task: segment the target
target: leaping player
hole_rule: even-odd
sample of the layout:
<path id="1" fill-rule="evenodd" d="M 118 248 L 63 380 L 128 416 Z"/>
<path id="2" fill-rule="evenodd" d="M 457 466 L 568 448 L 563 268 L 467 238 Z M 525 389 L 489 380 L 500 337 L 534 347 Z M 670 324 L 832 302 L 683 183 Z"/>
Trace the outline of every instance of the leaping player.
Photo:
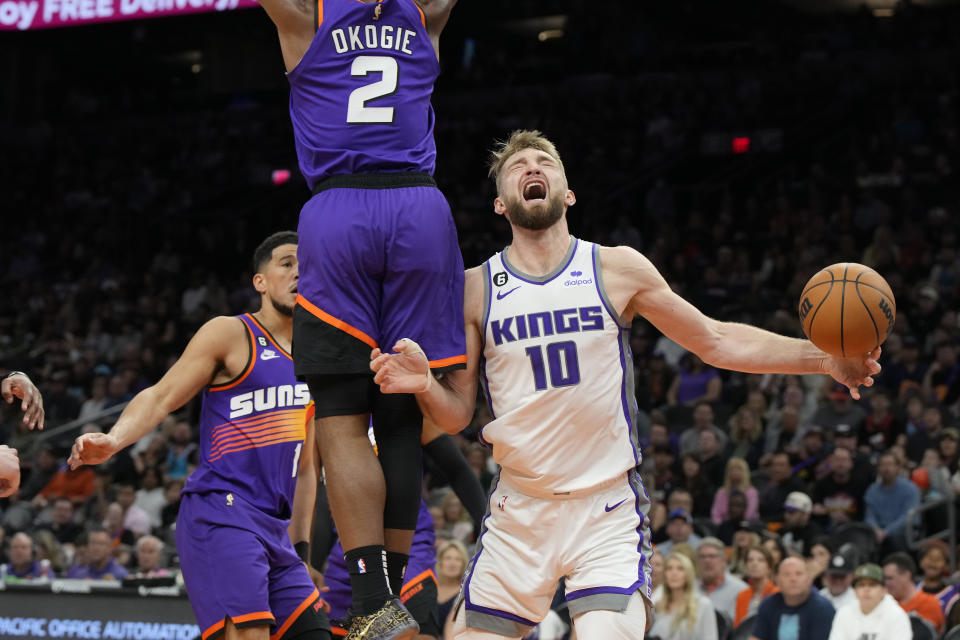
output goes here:
<path id="1" fill-rule="evenodd" d="M 416 634 L 417 626 L 398 598 L 418 517 L 421 414 L 412 396 L 383 397 L 372 382 L 368 365 L 370 349 L 411 336 L 430 354 L 430 366 L 436 371 L 463 367 L 466 360 L 462 316 L 463 266 L 450 209 L 433 178 L 436 152 L 433 136 L 434 116 L 430 100 L 439 69 L 439 38 L 456 0 L 260 0 L 277 29 L 290 87 L 290 112 L 300 169 L 313 195 L 300 212 L 300 290 L 294 314 L 294 355 L 296 375 L 307 382 L 316 406 L 317 438 L 325 465 L 329 501 L 343 544 L 355 602 L 348 640 L 407 640 Z M 366 437 L 371 413 L 381 457 L 374 457 Z"/>
<path id="2" fill-rule="evenodd" d="M 303 449 L 305 437 L 305 411 L 310 399 L 306 385 L 296 382 L 290 350 L 293 306 L 298 284 L 297 233 L 281 232 L 269 236 L 255 251 L 253 285 L 262 297 L 259 311 L 237 317 L 215 317 L 200 328 L 179 359 L 157 384 L 138 393 L 107 434 L 85 434 L 75 441 L 69 462 L 72 468 L 101 463 L 138 440 L 202 390 L 203 396 L 200 425 L 201 461 L 184 488 L 176 531 L 177 547 L 186 588 L 205 640 L 223 635 L 228 640 L 330 640 L 329 624 L 321 609 L 318 593 L 288 533 L 299 469 L 313 466 Z M 308 539 L 297 540 L 297 548 L 306 548 Z M 304 482 L 315 482 L 315 476 L 307 473 Z"/>

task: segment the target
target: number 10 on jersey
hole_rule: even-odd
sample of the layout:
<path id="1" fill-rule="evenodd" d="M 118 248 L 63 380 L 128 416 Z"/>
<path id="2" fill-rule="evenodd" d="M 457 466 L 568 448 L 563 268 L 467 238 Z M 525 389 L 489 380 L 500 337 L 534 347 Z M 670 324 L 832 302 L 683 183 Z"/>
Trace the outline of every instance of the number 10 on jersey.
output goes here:
<path id="1" fill-rule="evenodd" d="M 547 370 L 549 370 L 550 386 L 555 387 L 573 386 L 580 382 L 580 373 L 576 343 L 572 341 L 564 341 L 547 344 L 545 348 L 540 345 L 526 347 L 525 352 L 531 362 L 536 391 L 547 390 Z M 547 353 L 544 359 L 544 349 Z"/>

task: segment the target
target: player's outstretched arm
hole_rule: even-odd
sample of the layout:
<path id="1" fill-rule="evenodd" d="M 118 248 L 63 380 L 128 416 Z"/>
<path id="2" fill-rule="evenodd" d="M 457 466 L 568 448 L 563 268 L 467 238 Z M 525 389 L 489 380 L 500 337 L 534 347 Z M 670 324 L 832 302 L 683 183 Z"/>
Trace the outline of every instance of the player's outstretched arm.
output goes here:
<path id="1" fill-rule="evenodd" d="M 0 498 L 6 498 L 16 492 L 20 484 L 20 466 L 18 454 L 16 450 L 5 445 L 0 445 Z"/>
<path id="2" fill-rule="evenodd" d="M 601 249 L 601 262 L 604 280 L 611 298 L 627 319 L 641 314 L 668 337 L 713 366 L 750 373 L 828 374 L 848 387 L 853 398 L 859 398 L 858 386 L 872 386 L 872 376 L 881 371 L 877 360 L 880 350 L 857 358 L 836 358 L 821 351 L 808 341 L 779 335 L 750 325 L 717 321 L 706 316 L 691 304 L 675 293 L 650 261 L 628 246 Z"/>
<path id="3" fill-rule="evenodd" d="M 12 404 L 15 398 L 21 399 L 21 410 L 23 414 L 23 422 L 31 429 L 37 428 L 42 430 L 44 425 L 44 411 L 41 393 L 36 386 L 25 373 L 17 371 L 11 373 L 0 382 L 0 394 L 8 404 Z"/>
<path id="4" fill-rule="evenodd" d="M 163 420 L 167 415 L 181 407 L 213 380 L 218 371 L 223 368 L 231 350 L 243 345 L 243 353 L 248 354 L 244 324 L 236 318 L 218 317 L 207 322 L 194 336 L 179 359 L 156 384 L 138 393 L 126 407 L 115 424 L 108 433 L 85 434 L 76 439 L 68 463 L 73 470 L 83 465 L 100 464 L 122 449 L 136 442 Z"/>
<path id="5" fill-rule="evenodd" d="M 481 268 L 472 268 L 465 272 L 464 309 L 467 363 L 465 369 L 449 372 L 439 381 L 430 372 L 427 357 L 417 343 L 408 339 L 402 339 L 392 346 L 394 353 L 384 353 L 375 348 L 371 354 L 371 370 L 375 372 L 374 380 L 383 393 L 414 393 L 425 417 L 447 433 L 458 433 L 472 420 L 476 399 L 481 342 L 479 313 L 483 306 L 484 285 Z"/>
<path id="6" fill-rule="evenodd" d="M 456 4 L 458 0 L 416 0 L 418 4 L 423 12 L 427 30 L 436 53 L 439 59 L 439 38 L 448 21 L 453 8 Z"/>

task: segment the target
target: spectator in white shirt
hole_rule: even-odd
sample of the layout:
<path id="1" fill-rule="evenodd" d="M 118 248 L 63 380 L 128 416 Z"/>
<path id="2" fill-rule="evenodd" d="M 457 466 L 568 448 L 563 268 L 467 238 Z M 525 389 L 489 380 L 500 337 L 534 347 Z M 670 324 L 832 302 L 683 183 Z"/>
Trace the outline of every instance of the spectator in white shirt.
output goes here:
<path id="1" fill-rule="evenodd" d="M 875 564 L 864 564 L 855 571 L 854 586 L 857 602 L 849 604 L 838 610 L 832 625 L 829 640 L 861 640 L 866 637 L 872 640 L 901 640 L 911 638 L 913 634 L 908 616 L 893 597 L 889 595 L 884 585 L 882 568 Z"/>

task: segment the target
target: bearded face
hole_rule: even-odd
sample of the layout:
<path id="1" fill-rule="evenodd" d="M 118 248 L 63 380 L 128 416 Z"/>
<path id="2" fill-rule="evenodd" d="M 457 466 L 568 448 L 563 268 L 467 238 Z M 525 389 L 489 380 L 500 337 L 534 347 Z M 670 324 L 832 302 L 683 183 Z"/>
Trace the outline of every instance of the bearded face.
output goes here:
<path id="1" fill-rule="evenodd" d="M 565 211 L 564 192 L 555 191 L 545 198 L 526 199 L 515 196 L 502 196 L 506 209 L 505 215 L 512 224 L 520 228 L 533 231 L 537 231 L 549 228 L 563 216 Z"/>

